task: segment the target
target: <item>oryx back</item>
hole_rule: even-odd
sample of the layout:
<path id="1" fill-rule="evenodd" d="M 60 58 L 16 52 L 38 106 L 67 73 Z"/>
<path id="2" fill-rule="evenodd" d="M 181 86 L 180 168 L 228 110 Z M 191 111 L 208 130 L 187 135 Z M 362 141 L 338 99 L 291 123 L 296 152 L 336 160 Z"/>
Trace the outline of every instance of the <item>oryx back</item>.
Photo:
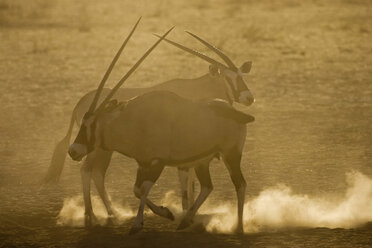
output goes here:
<path id="1" fill-rule="evenodd" d="M 158 159 L 175 163 L 188 160 L 190 158 L 200 158 L 204 153 L 207 157 L 209 151 L 226 150 L 232 149 L 244 142 L 246 129 L 246 123 L 236 119 L 234 113 L 237 111 L 231 108 L 231 114 L 227 114 L 229 111 L 224 105 L 211 107 L 208 103 L 191 101 L 168 91 L 154 91 L 130 100 L 122 110 L 119 116 L 106 126 L 103 132 L 105 146 L 109 148 L 141 161 L 150 161 L 154 159 Z M 215 111 L 221 107 L 222 111 Z"/>

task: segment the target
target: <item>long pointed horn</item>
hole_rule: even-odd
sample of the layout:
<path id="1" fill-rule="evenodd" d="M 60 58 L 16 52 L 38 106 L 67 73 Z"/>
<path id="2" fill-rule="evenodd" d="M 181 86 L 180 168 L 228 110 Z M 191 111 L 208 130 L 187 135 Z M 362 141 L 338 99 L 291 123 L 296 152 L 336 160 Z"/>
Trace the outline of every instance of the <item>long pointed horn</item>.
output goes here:
<path id="1" fill-rule="evenodd" d="M 192 49 L 184 46 L 180 44 L 175 42 L 168 39 L 164 39 L 164 41 L 168 42 L 168 43 L 173 45 L 183 50 L 200 58 L 212 64 L 215 64 L 221 67 L 226 68 L 226 66 L 219 62 L 209 57 L 202 53 Z M 153 34 L 156 36 L 160 38 L 160 36 L 156 34 Z"/>
<path id="2" fill-rule="evenodd" d="M 186 32 L 195 38 L 206 46 L 212 50 L 224 60 L 231 69 L 237 70 L 237 68 L 233 62 L 229 59 L 227 55 L 226 55 L 220 50 L 206 41 L 202 39 L 196 35 L 188 31 L 184 31 Z"/>
<path id="3" fill-rule="evenodd" d="M 121 47 L 120 47 L 112 61 L 103 77 L 98 87 L 94 98 L 89 108 L 88 112 L 92 112 L 91 113 L 95 110 L 99 97 L 106 82 L 113 68 L 116 63 L 122 52 L 138 25 L 142 17 L 140 17 L 125 40 L 124 41 Z"/>
<path id="4" fill-rule="evenodd" d="M 111 98 L 115 93 L 129 77 L 137 68 L 144 60 L 156 47 L 174 28 L 173 26 L 171 29 L 170 29 L 162 36 L 160 38 L 153 46 L 146 51 L 146 52 L 136 63 L 122 78 L 110 92 L 106 97 L 99 107 L 97 108 L 96 113 L 97 113 L 103 109 L 106 104 Z"/>

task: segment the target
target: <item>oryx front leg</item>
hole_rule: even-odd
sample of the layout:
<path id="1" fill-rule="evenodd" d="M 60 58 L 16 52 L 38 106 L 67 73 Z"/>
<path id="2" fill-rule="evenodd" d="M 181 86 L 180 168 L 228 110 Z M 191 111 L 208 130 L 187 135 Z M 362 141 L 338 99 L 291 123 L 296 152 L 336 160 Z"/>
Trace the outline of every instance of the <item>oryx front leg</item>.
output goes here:
<path id="1" fill-rule="evenodd" d="M 102 200 L 106 208 L 108 215 L 108 222 L 109 224 L 113 224 L 113 223 L 115 216 L 110 199 L 110 198 L 105 188 L 104 181 L 107 169 L 111 160 L 112 152 L 108 152 L 101 149 L 97 149 L 98 150 L 94 151 L 95 154 L 95 158 L 93 163 L 91 166 L 92 170 L 92 174 L 93 180 L 95 184 L 100 197 Z"/>
<path id="2" fill-rule="evenodd" d="M 167 208 L 162 206 L 159 206 L 155 204 L 150 200 L 147 197 L 146 199 L 146 204 L 150 209 L 153 213 L 159 216 L 169 219 L 173 221 L 174 220 L 174 216 L 171 211 Z M 144 178 L 143 172 L 144 174 L 143 170 L 138 169 L 137 172 L 137 176 L 136 183 L 135 183 L 133 191 L 135 195 L 138 199 L 141 199 L 141 183 L 143 183 L 143 176 Z M 161 171 L 159 173 L 159 171 L 154 174 L 160 173 L 159 174 L 160 176 Z M 158 170 L 163 170 L 162 169 L 162 168 L 158 168 Z M 156 170 L 156 168 L 153 169 Z"/>
<path id="3" fill-rule="evenodd" d="M 197 211 L 207 198 L 212 191 L 213 189 L 212 181 L 211 181 L 209 169 L 209 161 L 208 163 L 199 165 L 200 166 L 195 167 L 195 172 L 198 179 L 200 183 L 201 189 L 199 194 L 193 205 L 189 208 L 177 229 L 178 230 L 184 229 L 191 225 L 193 221 L 193 219 Z"/>
<path id="4" fill-rule="evenodd" d="M 154 183 L 150 181 L 144 181 L 141 186 L 140 191 L 140 203 L 137 215 L 135 220 L 132 226 L 129 234 L 133 234 L 138 232 L 139 231 L 143 228 L 143 214 L 147 196 L 150 190 Z"/>
<path id="5" fill-rule="evenodd" d="M 181 186 L 182 203 L 182 207 L 183 211 L 187 211 L 192 205 L 194 203 L 194 199 L 195 185 L 194 180 L 195 174 L 193 169 L 191 168 L 183 169 L 185 168 L 178 168 L 178 173 Z"/>
<path id="6" fill-rule="evenodd" d="M 167 207 L 159 206 L 155 204 L 150 200 L 147 197 L 146 199 L 146 204 L 150 209 L 153 213 L 157 215 L 168 219 L 173 221 L 175 219 L 173 214 Z M 135 184 L 133 191 L 135 195 L 138 199 L 141 199 L 141 189 L 137 186 Z"/>
<path id="7" fill-rule="evenodd" d="M 95 221 L 95 216 L 93 212 L 91 201 L 90 188 L 91 176 L 92 168 L 89 163 L 88 160 L 88 156 L 87 158 L 84 162 L 80 170 L 82 179 L 83 195 L 84 203 L 85 207 L 84 220 L 84 224 L 87 228 L 88 227 L 92 226 Z"/>
<path id="8" fill-rule="evenodd" d="M 238 201 L 238 217 L 236 231 L 238 233 L 242 233 L 244 232 L 243 227 L 243 210 L 245 197 L 246 183 L 246 182 L 242 174 L 240 166 L 242 154 L 240 153 L 242 152 L 234 151 L 224 157 L 224 161 L 229 171 L 230 175 L 231 178 L 236 190 Z"/>
<path id="9" fill-rule="evenodd" d="M 164 165 L 157 163 L 153 163 L 149 165 L 140 166 L 137 171 L 137 175 L 136 182 L 134 188 L 135 195 L 139 195 L 136 192 L 136 188 L 140 189 L 139 193 L 140 203 L 137 215 L 135 220 L 129 233 L 129 234 L 133 234 L 139 231 L 143 228 L 143 215 L 144 209 L 150 189 L 159 177 L 164 167 Z"/>

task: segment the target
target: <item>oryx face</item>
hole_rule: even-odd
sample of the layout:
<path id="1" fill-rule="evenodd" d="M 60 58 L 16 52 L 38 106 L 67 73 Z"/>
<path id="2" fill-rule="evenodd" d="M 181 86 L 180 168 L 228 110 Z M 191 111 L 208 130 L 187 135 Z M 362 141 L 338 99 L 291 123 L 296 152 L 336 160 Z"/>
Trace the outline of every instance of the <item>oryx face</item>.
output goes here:
<path id="1" fill-rule="evenodd" d="M 84 115 L 80 129 L 76 138 L 73 144 L 70 145 L 68 152 L 71 158 L 76 161 L 81 161 L 82 158 L 94 150 L 95 143 L 96 119 L 94 115 L 88 112 Z"/>
<path id="2" fill-rule="evenodd" d="M 238 102 L 247 106 L 250 106 L 255 100 L 245 81 L 243 77 L 246 74 L 248 74 L 251 68 L 252 62 L 248 61 L 250 62 L 246 62 L 239 68 L 236 71 L 227 67 L 218 69 L 220 76 L 224 78 L 226 85 L 227 93 L 230 98 L 231 102 L 233 101 Z M 211 75 L 216 74 L 216 70 L 211 65 L 210 69 Z"/>

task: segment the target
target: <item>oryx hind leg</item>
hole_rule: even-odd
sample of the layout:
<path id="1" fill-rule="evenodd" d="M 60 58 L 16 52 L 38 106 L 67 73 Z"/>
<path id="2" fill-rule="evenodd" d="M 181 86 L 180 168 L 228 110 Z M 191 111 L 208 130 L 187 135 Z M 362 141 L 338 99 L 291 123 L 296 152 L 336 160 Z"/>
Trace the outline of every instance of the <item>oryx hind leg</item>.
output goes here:
<path id="1" fill-rule="evenodd" d="M 178 168 L 178 173 L 181 186 L 182 206 L 183 211 L 187 211 L 192 205 L 194 203 L 195 185 L 195 172 L 193 168 Z"/>
<path id="2" fill-rule="evenodd" d="M 209 161 L 206 163 L 201 164 L 196 167 L 195 168 L 195 172 L 198 179 L 200 183 L 201 189 L 199 194 L 197 198 L 193 204 L 188 210 L 185 215 L 178 227 L 177 230 L 181 230 L 186 228 L 191 225 L 194 217 L 197 211 L 207 198 L 211 192 L 212 192 L 213 188 L 212 182 L 210 176 L 209 165 Z"/>
<path id="3" fill-rule="evenodd" d="M 243 233 L 243 210 L 245 197 L 246 183 L 246 182 L 241 171 L 240 165 L 241 161 L 242 153 L 237 149 L 234 150 L 224 155 L 223 158 L 225 164 L 228 169 L 231 178 L 236 190 L 238 202 L 238 218 L 236 230 L 237 233 Z"/>
<path id="4" fill-rule="evenodd" d="M 133 234 L 139 231 L 143 228 L 143 215 L 145 204 L 148 203 L 147 197 L 154 183 L 156 182 L 164 168 L 164 165 L 159 163 L 155 163 L 150 165 L 140 165 L 137 171 L 137 175 L 134 190 L 135 196 L 140 198 L 140 204 L 136 218 L 129 233 L 129 234 Z"/>

